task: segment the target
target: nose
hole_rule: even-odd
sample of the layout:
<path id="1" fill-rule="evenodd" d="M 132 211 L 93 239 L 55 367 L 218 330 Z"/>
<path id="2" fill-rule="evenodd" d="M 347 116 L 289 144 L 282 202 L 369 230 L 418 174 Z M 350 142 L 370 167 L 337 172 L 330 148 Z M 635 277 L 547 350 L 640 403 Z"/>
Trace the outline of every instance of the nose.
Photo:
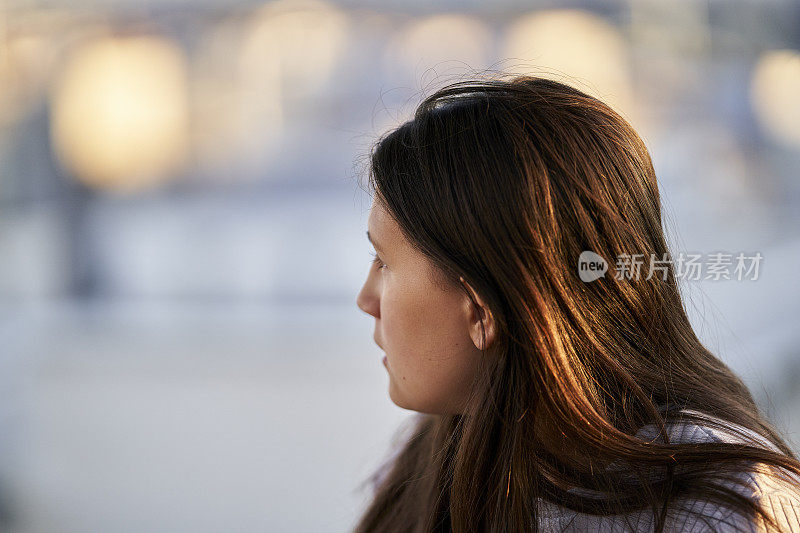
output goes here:
<path id="1" fill-rule="evenodd" d="M 366 313 L 376 318 L 380 318 L 380 302 L 377 290 L 374 286 L 374 283 L 371 272 L 358 294 L 356 302 L 359 308 Z"/>

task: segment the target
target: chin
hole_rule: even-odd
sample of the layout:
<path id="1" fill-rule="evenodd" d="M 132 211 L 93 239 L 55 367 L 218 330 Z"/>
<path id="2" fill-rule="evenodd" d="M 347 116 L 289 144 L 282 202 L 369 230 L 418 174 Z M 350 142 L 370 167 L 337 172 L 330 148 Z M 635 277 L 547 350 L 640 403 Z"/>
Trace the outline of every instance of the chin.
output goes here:
<path id="1" fill-rule="evenodd" d="M 391 380 L 393 379 L 390 377 L 389 393 L 389 397 L 392 402 L 398 407 L 403 409 L 412 410 L 416 411 L 413 404 L 408 402 L 396 390 L 395 386 Z"/>
<path id="2" fill-rule="evenodd" d="M 390 384 L 389 392 L 389 396 L 392 402 L 399 408 L 424 414 L 442 414 L 442 410 L 434 408 L 433 406 L 421 404 L 417 402 L 409 401 L 396 391 L 393 385 Z"/>

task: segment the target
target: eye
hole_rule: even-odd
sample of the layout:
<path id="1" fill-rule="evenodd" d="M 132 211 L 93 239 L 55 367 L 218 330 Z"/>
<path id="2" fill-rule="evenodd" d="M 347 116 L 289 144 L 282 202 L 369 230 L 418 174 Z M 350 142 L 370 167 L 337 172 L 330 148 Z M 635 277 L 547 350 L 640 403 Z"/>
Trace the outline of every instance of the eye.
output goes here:
<path id="1" fill-rule="evenodd" d="M 371 252 L 372 257 L 373 255 L 373 261 L 372 259 L 373 264 L 377 265 L 378 269 L 382 269 L 386 266 L 375 252 Z"/>

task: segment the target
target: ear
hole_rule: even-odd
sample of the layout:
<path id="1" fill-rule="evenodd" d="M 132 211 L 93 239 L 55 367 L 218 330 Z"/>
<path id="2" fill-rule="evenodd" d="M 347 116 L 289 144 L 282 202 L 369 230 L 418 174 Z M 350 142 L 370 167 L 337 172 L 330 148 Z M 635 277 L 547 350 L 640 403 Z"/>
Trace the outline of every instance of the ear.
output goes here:
<path id="1" fill-rule="evenodd" d="M 459 281 L 464 285 L 471 295 L 475 303 L 465 297 L 466 314 L 468 321 L 469 334 L 478 350 L 483 350 L 490 346 L 494 340 L 496 335 L 496 328 L 494 320 L 490 310 L 484 301 L 463 277 L 459 277 Z M 485 344 L 483 336 L 485 330 Z M 483 324 L 483 332 L 481 325 Z"/>

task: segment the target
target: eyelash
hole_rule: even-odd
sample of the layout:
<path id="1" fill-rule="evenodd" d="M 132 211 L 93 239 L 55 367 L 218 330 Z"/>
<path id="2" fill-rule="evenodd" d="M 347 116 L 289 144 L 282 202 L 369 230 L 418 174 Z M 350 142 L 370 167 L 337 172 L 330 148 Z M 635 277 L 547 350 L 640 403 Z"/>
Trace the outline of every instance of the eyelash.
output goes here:
<path id="1" fill-rule="evenodd" d="M 378 253 L 371 252 L 372 257 L 373 255 L 373 261 L 372 259 L 373 264 L 374 264 L 378 265 L 378 269 L 382 269 L 386 266 L 382 261 L 377 254 Z"/>

